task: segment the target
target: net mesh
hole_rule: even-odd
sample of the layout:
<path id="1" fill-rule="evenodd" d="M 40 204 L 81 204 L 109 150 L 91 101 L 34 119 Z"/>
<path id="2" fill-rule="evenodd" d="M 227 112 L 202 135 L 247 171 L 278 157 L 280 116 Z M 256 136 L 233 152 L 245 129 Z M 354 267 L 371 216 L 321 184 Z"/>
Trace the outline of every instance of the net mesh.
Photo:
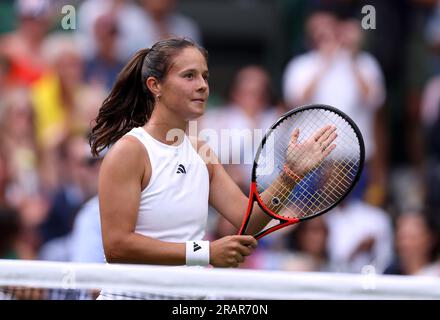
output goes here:
<path id="1" fill-rule="evenodd" d="M 318 299 L 440 299 L 440 279 L 432 277 L 384 276 L 373 274 L 306 273 L 271 271 L 262 271 L 239 269 L 218 269 L 183 267 L 160 267 L 156 266 L 85 264 L 35 261 L 0 260 L 0 299 L 29 299 L 46 300 L 67 299 L 71 300 L 84 299 L 164 299 L 180 300 L 187 299 L 193 300 L 200 299 Z"/>
<path id="2" fill-rule="evenodd" d="M 332 206 L 348 192 L 361 168 L 361 137 L 357 135 L 350 123 L 339 114 L 327 109 L 315 108 L 317 109 L 308 109 L 293 114 L 278 125 L 268 136 L 265 144 L 256 160 L 256 177 L 257 189 L 264 204 L 274 213 L 289 218 L 305 218 L 318 214 Z M 293 163 L 298 167 L 312 167 L 302 179 L 292 177 L 284 172 L 289 171 L 289 163 Z M 312 165 L 312 158 L 321 157 L 325 150 L 334 144 L 335 148 L 316 165 Z M 292 143 L 292 137 L 299 128 L 299 135 L 296 143 Z M 323 128 L 333 126 L 336 130 L 328 129 L 323 135 L 319 135 Z M 336 137 L 332 139 L 332 133 L 337 133 Z M 282 175 L 289 178 L 281 179 Z"/>

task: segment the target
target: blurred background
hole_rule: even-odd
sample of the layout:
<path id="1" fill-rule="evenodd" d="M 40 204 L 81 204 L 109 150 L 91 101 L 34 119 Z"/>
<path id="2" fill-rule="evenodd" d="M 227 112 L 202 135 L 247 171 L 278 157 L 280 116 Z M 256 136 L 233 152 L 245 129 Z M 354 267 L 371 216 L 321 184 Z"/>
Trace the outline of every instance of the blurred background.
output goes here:
<path id="1" fill-rule="evenodd" d="M 210 82 L 211 94 L 206 114 L 199 122 L 201 129 L 266 129 L 284 112 L 306 103 L 324 103 L 336 106 L 353 118 L 362 131 L 366 145 L 366 166 L 357 188 L 344 203 L 324 216 L 274 234 L 261 240 L 259 248 L 244 264 L 244 268 L 299 271 L 362 272 L 373 269 L 378 273 L 412 275 L 419 274 L 440 275 L 438 240 L 440 225 L 440 1 L 434 0 L 321 0 L 69 0 L 1 0 L 0 5 L 0 258 L 88 262 L 104 262 L 101 242 L 97 187 L 100 158 L 91 158 L 87 135 L 102 102 L 109 92 L 118 73 L 134 52 L 170 35 L 186 36 L 205 47 L 209 53 Z M 208 237 L 212 239 L 236 232 L 231 225 L 210 210 Z M 251 165 L 232 165 L 225 166 L 246 194 L 249 185 Z M 374 7 L 376 29 L 364 29 L 361 22 L 368 13 L 361 11 L 366 4 Z"/>

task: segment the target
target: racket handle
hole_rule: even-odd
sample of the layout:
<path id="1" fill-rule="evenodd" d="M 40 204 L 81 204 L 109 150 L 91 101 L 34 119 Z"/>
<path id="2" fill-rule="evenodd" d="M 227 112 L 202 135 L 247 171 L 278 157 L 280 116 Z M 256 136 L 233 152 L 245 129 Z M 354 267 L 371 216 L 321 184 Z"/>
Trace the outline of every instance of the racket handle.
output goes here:
<path id="1" fill-rule="evenodd" d="M 256 182 L 252 182 L 250 188 L 249 198 L 247 210 L 243 218 L 243 220 L 241 226 L 239 230 L 238 235 L 243 235 L 249 222 L 251 212 L 253 208 L 254 200 L 254 196 L 256 189 Z"/>

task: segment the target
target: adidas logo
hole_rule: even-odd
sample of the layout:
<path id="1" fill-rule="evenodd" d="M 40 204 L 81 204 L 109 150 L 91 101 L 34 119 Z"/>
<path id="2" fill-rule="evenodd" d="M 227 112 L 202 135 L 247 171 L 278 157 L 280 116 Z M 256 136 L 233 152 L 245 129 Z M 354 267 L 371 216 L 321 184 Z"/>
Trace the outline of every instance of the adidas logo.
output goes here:
<path id="1" fill-rule="evenodd" d="M 193 251 L 195 252 L 203 248 L 195 242 L 193 244 Z"/>
<path id="2" fill-rule="evenodd" d="M 186 174 L 186 170 L 184 166 L 185 165 L 180 164 L 179 163 L 178 168 L 176 173 L 179 174 Z"/>

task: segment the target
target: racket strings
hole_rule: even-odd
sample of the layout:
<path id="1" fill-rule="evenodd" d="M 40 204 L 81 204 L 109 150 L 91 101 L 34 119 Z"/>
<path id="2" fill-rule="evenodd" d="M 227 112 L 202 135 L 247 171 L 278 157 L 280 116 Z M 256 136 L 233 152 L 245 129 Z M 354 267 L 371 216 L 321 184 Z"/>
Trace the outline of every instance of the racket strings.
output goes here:
<path id="1" fill-rule="evenodd" d="M 360 145 L 359 138 L 349 122 L 338 114 L 328 110 L 318 109 L 312 109 L 294 114 L 279 124 L 270 134 L 257 159 L 256 181 L 259 194 L 263 194 L 266 191 L 272 193 L 263 197 L 270 200 L 265 201 L 266 207 L 274 213 L 289 218 L 299 217 L 298 218 L 306 217 L 316 214 L 330 207 L 341 199 L 352 185 L 360 168 Z M 275 180 L 283 173 L 287 158 L 292 157 L 301 164 L 311 160 L 305 156 L 304 151 L 299 147 L 290 146 L 292 134 L 297 127 L 301 131 L 297 142 L 299 146 L 313 137 L 325 125 L 336 125 L 338 137 L 333 143 L 337 146 L 330 154 L 307 173 L 301 181 L 282 181 L 275 184 Z M 259 171 L 259 167 L 266 169 Z M 274 199 L 283 201 L 270 201 Z M 272 166 L 272 170 L 266 170 Z"/>

